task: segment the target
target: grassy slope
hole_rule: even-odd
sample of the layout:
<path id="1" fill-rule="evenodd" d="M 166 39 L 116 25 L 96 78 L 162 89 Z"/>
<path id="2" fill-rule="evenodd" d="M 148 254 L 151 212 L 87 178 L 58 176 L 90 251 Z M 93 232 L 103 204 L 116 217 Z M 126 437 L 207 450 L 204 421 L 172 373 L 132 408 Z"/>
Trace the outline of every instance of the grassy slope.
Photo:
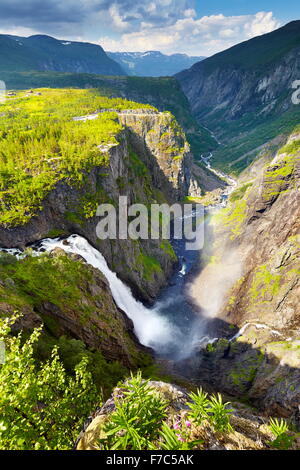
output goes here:
<path id="1" fill-rule="evenodd" d="M 248 115 L 239 121 L 224 124 L 222 132 L 226 133 L 229 142 L 221 146 L 214 152 L 213 161 L 214 165 L 224 171 L 237 175 L 250 165 L 253 161 L 261 152 L 261 147 L 279 135 L 283 135 L 288 136 L 300 121 L 300 107 L 295 106 L 287 112 L 279 116 L 275 114 L 264 120 L 258 119 L 253 115 Z"/>
<path id="2" fill-rule="evenodd" d="M 109 394 L 113 386 L 128 373 L 125 354 L 123 364 L 121 357 L 119 362 L 113 362 L 105 357 L 105 342 L 120 341 L 121 336 L 125 351 L 129 351 L 132 362 L 137 367 L 146 367 L 152 363 L 151 357 L 137 349 L 132 339 L 124 329 L 124 325 L 115 317 L 112 307 L 113 301 L 109 291 L 104 288 L 95 295 L 95 289 L 91 295 L 90 287 L 101 281 L 94 279 L 93 269 L 88 265 L 65 254 L 54 255 L 46 253 L 36 257 L 30 256 L 30 251 L 23 260 L 18 260 L 13 256 L 0 251 L 0 317 L 10 317 L 14 311 L 21 314 L 19 329 L 23 321 L 25 338 L 38 317 L 43 324 L 42 334 L 35 350 L 36 359 L 44 361 L 49 358 L 54 345 L 58 345 L 61 358 L 68 372 L 72 373 L 76 365 L 85 354 L 90 358 L 90 369 L 98 386 L 103 388 L 105 394 Z M 71 334 L 66 332 L 62 335 L 63 326 L 69 322 L 77 323 L 79 329 L 89 329 L 99 336 L 99 346 L 97 350 L 87 346 L 82 340 L 72 338 Z M 58 317 L 48 313 L 44 306 L 46 302 L 51 303 L 53 309 L 60 312 Z"/>
<path id="3" fill-rule="evenodd" d="M 201 154 L 217 147 L 216 143 L 210 133 L 199 125 L 196 120 L 192 115 L 188 101 L 176 80 L 170 77 L 155 78 L 139 77 L 112 77 L 90 74 L 60 73 L 56 72 L 20 72 L 16 73 L 8 72 L 1 72 L 1 79 L 5 81 L 8 89 L 23 89 L 44 87 L 59 88 L 67 87 L 82 88 L 98 88 L 103 95 L 118 97 L 120 96 L 143 103 L 149 103 L 157 108 L 161 111 L 169 110 L 176 118 L 185 131 L 192 150 L 196 158 Z"/>

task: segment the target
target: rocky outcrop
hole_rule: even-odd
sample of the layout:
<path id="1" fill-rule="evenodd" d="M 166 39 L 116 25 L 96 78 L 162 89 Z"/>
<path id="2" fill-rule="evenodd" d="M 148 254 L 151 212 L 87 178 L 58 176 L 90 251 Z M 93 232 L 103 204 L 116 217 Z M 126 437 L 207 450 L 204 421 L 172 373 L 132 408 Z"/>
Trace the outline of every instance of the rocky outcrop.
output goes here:
<path id="1" fill-rule="evenodd" d="M 231 406 L 232 413 L 230 419 L 232 427 L 230 431 L 222 432 L 216 432 L 211 424 L 208 420 L 203 421 L 202 426 L 194 427 L 193 423 L 189 422 L 191 437 L 194 440 L 198 439 L 198 443 L 193 448 L 204 450 L 262 450 L 271 448 L 271 441 L 275 439 L 267 425 L 267 418 L 260 415 L 252 409 L 235 401 Z M 126 383 L 124 386 L 115 388 L 111 397 L 104 405 L 89 417 L 82 432 L 79 437 L 76 444 L 76 450 L 99 450 L 99 439 L 105 439 L 106 435 L 104 431 L 105 426 L 109 421 L 110 416 L 116 408 L 115 402 L 127 392 Z M 178 429 L 187 419 L 187 415 L 189 410 L 187 403 L 191 401 L 187 390 L 170 383 L 151 381 L 148 385 L 168 403 L 165 420 L 171 429 Z M 299 447 L 299 442 L 294 439 L 293 448 L 296 449 Z M 160 449 L 160 443 L 157 439 L 155 448 Z"/>
<path id="2" fill-rule="evenodd" d="M 170 202 L 177 202 L 183 200 L 189 193 L 189 187 L 194 186 L 196 191 L 200 193 L 200 189 L 193 177 L 192 172 L 193 158 L 184 133 L 176 121 L 169 112 L 159 113 L 149 110 L 140 110 L 136 113 L 135 110 L 124 111 L 119 113 L 119 119 L 126 129 L 130 130 L 129 135 L 130 142 L 149 169 L 153 179 L 153 183 L 156 188 L 162 191 Z"/>
<path id="3" fill-rule="evenodd" d="M 193 163 L 192 170 L 192 174 L 197 183 L 200 187 L 203 193 L 210 193 L 214 191 L 220 191 L 224 190 L 227 185 L 227 183 L 216 175 L 202 164 L 198 163 Z M 192 194 L 195 195 L 197 194 Z"/>
<path id="4" fill-rule="evenodd" d="M 192 158 L 183 133 L 171 114 L 137 109 L 133 112 L 123 112 L 118 115 L 125 127 L 118 137 L 118 145 L 104 146 L 101 150 L 109 155 L 109 166 L 95 167 L 85 176 L 83 186 L 70 186 L 67 181 L 59 182 L 55 188 L 44 200 L 43 209 L 25 225 L 14 228 L 0 228 L 0 247 L 21 247 L 45 237 L 77 233 L 83 236 L 103 254 L 109 265 L 133 290 L 138 297 L 148 301 L 153 300 L 172 272 L 176 257 L 168 241 L 154 240 L 101 240 L 97 238 L 96 229 L 99 219 L 96 215 L 97 205 L 104 203 L 111 203 L 118 209 L 119 196 L 127 196 L 129 205 L 136 203 L 144 203 L 148 208 L 151 203 L 173 202 L 180 201 L 188 192 L 191 180 L 191 172 Z"/>

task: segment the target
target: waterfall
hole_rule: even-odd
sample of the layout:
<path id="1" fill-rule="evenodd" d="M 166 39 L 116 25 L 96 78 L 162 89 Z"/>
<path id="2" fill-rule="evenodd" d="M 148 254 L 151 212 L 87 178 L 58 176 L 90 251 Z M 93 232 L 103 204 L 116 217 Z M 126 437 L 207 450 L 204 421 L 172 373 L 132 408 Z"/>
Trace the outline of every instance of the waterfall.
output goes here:
<path id="1" fill-rule="evenodd" d="M 40 248 L 50 251 L 57 247 L 61 248 L 68 253 L 74 253 L 80 255 L 87 263 L 101 271 L 108 281 L 114 299 L 118 307 L 125 312 L 128 317 L 133 321 L 135 332 L 141 343 L 154 349 L 159 353 L 169 348 L 171 342 L 180 344 L 180 338 L 182 346 L 182 340 L 180 332 L 176 326 L 171 324 L 167 318 L 162 316 L 154 309 L 148 309 L 140 302 L 135 299 L 130 289 L 117 277 L 116 273 L 112 272 L 108 266 L 106 260 L 100 252 L 89 244 L 87 240 L 77 235 L 72 235 L 65 241 L 57 239 L 45 239 L 41 241 Z"/>

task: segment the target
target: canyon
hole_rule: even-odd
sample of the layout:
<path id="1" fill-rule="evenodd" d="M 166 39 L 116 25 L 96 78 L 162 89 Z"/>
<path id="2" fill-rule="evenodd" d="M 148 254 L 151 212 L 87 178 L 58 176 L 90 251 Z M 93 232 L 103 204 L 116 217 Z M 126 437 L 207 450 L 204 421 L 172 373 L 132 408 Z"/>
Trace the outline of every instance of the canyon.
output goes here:
<path id="1" fill-rule="evenodd" d="M 234 403 L 233 420 L 241 434 L 233 444 L 224 438 L 220 444 L 209 429 L 206 448 L 268 448 L 268 432 L 261 428 L 271 416 L 285 418 L 295 429 L 299 428 L 300 373 L 299 272 L 300 236 L 300 153 L 299 108 L 291 102 L 291 83 L 299 76 L 299 22 L 294 22 L 268 35 L 256 38 L 194 65 L 174 78 L 166 80 L 129 77 L 100 77 L 29 73 L 24 78 L 31 84 L 37 82 L 39 87 L 29 90 L 16 86 L 2 106 L 3 139 L 8 141 L 13 129 L 19 139 L 20 162 L 2 146 L 1 189 L 2 221 L 0 227 L 0 311 L 2 319 L 21 313 L 12 327 L 13 335 L 20 332 L 25 338 L 36 328 L 41 328 L 41 337 L 35 353 L 40 364 L 47 360 L 52 346 L 62 347 L 61 359 L 68 371 L 74 370 L 73 352 L 85 351 L 96 365 L 93 377 L 101 387 L 101 374 L 114 377 L 105 388 L 105 403 L 91 415 L 76 444 L 81 449 L 92 448 L 102 428 L 116 408 L 116 401 L 124 389 L 114 388 L 119 380 L 141 369 L 162 394 L 172 398 L 173 413 L 184 410 L 189 399 L 188 391 L 202 386 L 211 393 L 222 393 Z M 117 207 L 120 196 L 125 196 L 130 204 L 204 204 L 204 217 L 196 221 L 205 234 L 204 246 L 198 251 L 186 250 L 184 240 L 98 239 L 96 231 L 98 222 L 97 205 L 108 203 Z M 38 200 L 32 207 L 24 202 L 33 184 Z M 90 143 L 86 136 L 97 136 L 86 156 L 89 164 L 79 158 Z M 44 118 L 51 123 L 56 132 L 40 130 Z M 46 88 L 53 79 L 56 86 Z M 23 72 L 12 79 L 19 81 Z M 45 184 L 41 191 L 39 177 Z M 281 41 L 281 50 L 274 47 Z M 45 141 L 45 150 L 38 146 Z"/>

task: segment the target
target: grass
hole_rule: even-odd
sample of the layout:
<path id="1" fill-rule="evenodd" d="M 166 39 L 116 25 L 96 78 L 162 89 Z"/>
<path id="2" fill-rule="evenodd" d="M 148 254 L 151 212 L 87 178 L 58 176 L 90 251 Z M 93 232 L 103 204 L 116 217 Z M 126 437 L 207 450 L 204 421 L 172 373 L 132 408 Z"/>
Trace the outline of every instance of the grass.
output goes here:
<path id="1" fill-rule="evenodd" d="M 206 124 L 216 131 L 216 127 L 220 126 L 220 121 L 222 125 L 218 130 L 225 136 L 220 138 L 224 140 L 224 144 L 214 151 L 212 162 L 214 166 L 225 172 L 235 175 L 239 174 L 253 162 L 261 150 L 260 147 L 280 135 L 288 135 L 292 132 L 299 122 L 300 118 L 300 110 L 299 106 L 295 106 L 283 114 L 276 111 L 267 117 L 261 117 L 258 109 L 256 114 L 248 113 L 238 120 L 230 122 L 224 121 L 220 111 L 220 116 L 216 113 L 211 119 L 213 121 Z"/>
<path id="2" fill-rule="evenodd" d="M 160 264 L 158 260 L 152 256 L 147 255 L 141 251 L 141 252 L 137 259 L 137 263 L 139 268 L 143 273 L 143 277 L 147 280 L 151 281 L 154 278 L 155 274 L 160 274 L 162 273 L 162 269 Z M 173 252 L 172 255 L 173 257 Z"/>
<path id="3" fill-rule="evenodd" d="M 207 130 L 200 125 L 192 114 L 189 103 L 179 84 L 175 78 L 169 77 L 149 78 L 151 77 L 113 77 L 91 74 L 83 74 L 52 72 L 2 72 L 1 79 L 5 81 L 8 89 L 19 89 L 47 87 L 56 88 L 97 88 L 101 94 L 110 97 L 116 97 L 125 96 L 127 99 L 147 104 L 149 103 L 161 111 L 170 111 L 176 118 L 185 131 L 193 153 L 197 159 L 202 153 L 210 151 L 217 148 L 217 144 L 215 140 Z"/>
<path id="4" fill-rule="evenodd" d="M 232 234 L 231 237 L 232 240 L 239 236 L 241 233 L 242 225 L 246 219 L 247 211 L 247 201 L 244 197 L 244 199 L 237 200 L 233 203 L 232 203 L 227 207 L 219 212 L 215 217 L 216 222 L 230 228 Z"/>
<path id="5" fill-rule="evenodd" d="M 263 197 L 268 200 L 271 197 L 277 196 L 282 193 L 289 191 L 295 187 L 293 183 L 293 177 L 295 173 L 297 160 L 299 159 L 300 143 L 300 139 L 282 148 L 279 152 L 279 159 L 269 165 L 266 169 L 264 177 L 264 190 Z"/>
<path id="6" fill-rule="evenodd" d="M 235 202 L 243 198 L 246 192 L 253 184 L 252 182 L 248 182 L 250 183 L 246 183 L 239 187 L 234 191 L 230 194 L 229 199 L 230 202 Z"/>
<path id="7" fill-rule="evenodd" d="M 107 350 L 100 346 L 109 342 L 120 342 L 129 354 L 132 366 L 141 367 L 146 370 L 152 366 L 152 359 L 149 355 L 138 350 L 122 324 L 120 318 L 116 317 L 112 305 L 111 294 L 104 288 L 92 294 L 90 289 L 92 285 L 97 283 L 93 269 L 89 266 L 63 253 L 53 255 L 46 252 L 37 257 L 28 255 L 23 260 L 18 260 L 13 256 L 4 252 L 0 252 L 0 318 L 11 316 L 13 312 L 22 312 L 26 325 L 30 324 L 30 318 L 35 319 L 39 318 L 44 325 L 43 332 L 35 349 L 35 356 L 38 362 L 48 360 L 55 345 L 59 345 L 59 354 L 68 372 L 72 372 L 83 356 L 89 356 L 92 374 L 97 385 L 102 388 L 106 396 L 110 394 L 113 386 L 128 373 L 127 363 L 120 358 L 119 362 L 115 362 L 106 357 Z M 72 338 L 72 334 L 64 326 L 69 321 L 86 330 L 90 329 L 98 338 L 99 349 L 90 348 L 81 340 Z M 58 317 L 44 309 L 46 304 L 50 304 L 53 312 L 58 312 Z M 25 338 L 28 334 L 28 327 L 24 327 L 23 334 Z"/>
<path id="8" fill-rule="evenodd" d="M 141 108 L 140 104 L 119 98 L 108 98 L 100 94 L 98 90 L 50 89 L 39 89 L 33 93 L 19 92 L 5 101 L 0 107 L 0 224 L 9 227 L 26 224 L 41 209 L 43 200 L 59 181 L 65 180 L 69 185 L 81 185 L 84 180 L 84 173 L 95 166 L 108 166 L 110 156 L 97 147 L 102 144 L 116 144 L 118 135 L 122 129 L 115 112 L 102 112 L 97 119 L 77 122 L 72 119 L 77 116 L 87 115 L 97 111 L 111 109 L 116 110 Z M 90 217 L 95 208 L 87 206 L 85 210 Z"/>

